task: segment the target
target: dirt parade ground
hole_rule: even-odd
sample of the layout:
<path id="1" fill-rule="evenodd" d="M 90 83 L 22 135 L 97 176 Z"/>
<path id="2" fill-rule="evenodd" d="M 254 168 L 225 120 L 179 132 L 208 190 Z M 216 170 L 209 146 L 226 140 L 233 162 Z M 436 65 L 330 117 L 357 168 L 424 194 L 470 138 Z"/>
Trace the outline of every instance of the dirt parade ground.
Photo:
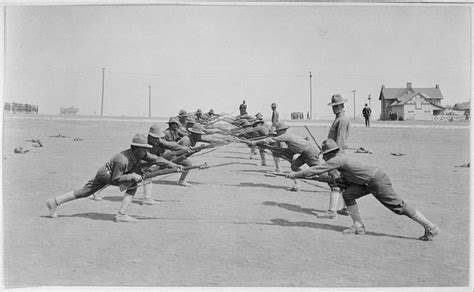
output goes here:
<path id="1" fill-rule="evenodd" d="M 65 203 L 58 208 L 59 218 L 49 218 L 45 201 L 81 187 L 115 154 L 129 147 L 132 136 L 137 133 L 146 134 L 154 121 L 104 121 L 6 117 L 4 121 L 3 166 L 3 208 L 4 284 L 5 288 L 57 286 L 220 287 L 469 287 L 470 235 L 470 167 L 464 167 L 470 160 L 470 130 L 467 124 L 444 127 L 397 127 L 374 122 L 371 128 L 353 125 L 350 132 L 348 154 L 368 164 L 377 165 L 389 175 L 395 188 L 403 199 L 417 208 L 440 228 L 441 234 L 429 243 L 416 239 L 423 234 L 423 228 L 405 216 L 398 216 L 383 206 L 370 194 L 357 201 L 368 233 L 364 235 L 343 235 L 341 231 L 352 225 L 350 217 L 340 216 L 332 220 L 318 218 L 317 214 L 327 211 L 329 196 L 327 185 L 314 181 L 301 182 L 303 190 L 299 192 L 288 191 L 293 182 L 283 177 L 269 177 L 264 174 L 275 169 L 271 155 L 267 155 L 268 166 L 262 168 L 257 154 L 253 160 L 249 159 L 249 149 L 245 144 L 231 143 L 205 155 L 191 156 L 193 164 L 207 163 L 211 168 L 192 170 L 187 178 L 192 187 L 184 187 L 176 184 L 179 174 L 172 174 L 156 178 L 153 183 L 153 196 L 162 203 L 151 207 L 138 204 L 143 192 L 139 189 L 130 210 L 132 216 L 139 219 L 138 223 L 114 223 L 122 196 L 117 187 L 112 186 L 102 191 L 103 201 L 95 201 L 87 198 Z M 329 125 L 307 125 L 319 143 L 326 138 Z M 292 123 L 289 131 L 304 137 L 309 136 L 304 127 Z M 30 152 L 15 155 L 13 149 L 19 145 Z M 33 147 L 31 139 L 40 139 L 44 147 Z M 282 171 L 290 171 L 289 163 L 282 161 Z M 360 146 L 372 153 L 355 153 Z M 162 120 L 159 124 L 164 131 L 166 124 Z"/>

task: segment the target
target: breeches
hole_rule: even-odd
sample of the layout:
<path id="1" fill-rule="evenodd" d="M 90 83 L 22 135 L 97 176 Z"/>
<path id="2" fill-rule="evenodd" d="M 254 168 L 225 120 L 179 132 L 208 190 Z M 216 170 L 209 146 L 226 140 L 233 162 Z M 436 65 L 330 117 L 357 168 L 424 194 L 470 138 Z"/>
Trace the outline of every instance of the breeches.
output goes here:
<path id="1" fill-rule="evenodd" d="M 347 189 L 344 190 L 342 195 L 347 206 L 350 206 L 356 204 L 355 200 L 368 194 L 372 193 L 375 198 L 386 207 L 398 215 L 414 214 L 414 209 L 402 200 L 401 198 L 393 188 L 390 179 L 383 171 L 377 170 L 373 177 L 366 182 L 366 184 L 362 185 L 350 184 Z"/>
<path id="2" fill-rule="evenodd" d="M 108 185 L 118 185 L 111 182 L 111 175 L 109 171 L 104 167 L 100 168 L 94 178 L 90 179 L 81 189 L 78 189 L 73 192 L 76 198 L 84 198 L 89 196 L 95 193 Z M 126 193 L 133 196 L 136 192 L 138 188 L 133 188 L 126 191 Z M 131 187 L 136 186 L 135 182 L 131 183 Z"/>

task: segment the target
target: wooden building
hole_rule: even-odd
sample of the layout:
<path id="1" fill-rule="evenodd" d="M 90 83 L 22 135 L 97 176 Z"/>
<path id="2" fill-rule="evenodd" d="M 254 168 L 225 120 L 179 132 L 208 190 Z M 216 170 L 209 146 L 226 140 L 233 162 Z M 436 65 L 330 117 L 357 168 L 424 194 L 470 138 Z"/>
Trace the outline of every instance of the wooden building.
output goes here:
<path id="1" fill-rule="evenodd" d="M 433 120 L 433 115 L 438 115 L 445 109 L 441 105 L 441 100 L 443 96 L 438 84 L 431 88 L 413 88 L 411 82 L 408 82 L 406 88 L 387 88 L 382 84 L 379 100 L 381 101 L 381 120 Z"/>

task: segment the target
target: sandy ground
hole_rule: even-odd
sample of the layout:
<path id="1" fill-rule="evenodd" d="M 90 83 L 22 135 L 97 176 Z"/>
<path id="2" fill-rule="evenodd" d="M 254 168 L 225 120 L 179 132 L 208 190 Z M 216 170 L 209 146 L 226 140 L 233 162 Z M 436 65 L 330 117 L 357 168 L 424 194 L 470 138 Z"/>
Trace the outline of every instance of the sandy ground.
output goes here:
<path id="1" fill-rule="evenodd" d="M 229 144 L 209 154 L 193 158 L 195 165 L 206 162 L 210 165 L 234 163 L 219 167 L 192 171 L 189 176 L 190 188 L 176 186 L 177 174 L 162 177 L 154 182 L 153 196 L 162 203 L 154 206 L 142 206 L 137 203 L 143 190 L 137 192 L 137 200 L 132 204 L 130 214 L 141 220 L 135 224 L 119 224 L 112 221 L 122 200 L 118 188 L 110 187 L 103 192 L 104 202 L 82 199 L 60 205 L 58 219 L 49 218 L 44 201 L 80 187 L 113 155 L 127 148 L 134 133 L 147 133 L 151 122 L 81 121 L 7 118 L 4 122 L 3 165 L 3 208 L 4 284 L 6 288 L 49 286 L 162 286 L 320 287 L 469 287 L 470 168 L 455 167 L 469 162 L 469 129 L 353 127 L 349 145 L 354 148 L 363 147 L 374 154 L 348 153 L 367 163 L 378 165 L 390 175 L 395 188 L 407 202 L 415 206 L 440 227 L 442 233 L 433 243 L 416 240 L 423 232 L 423 228 L 406 217 L 396 215 L 384 207 L 370 195 L 358 200 L 368 233 L 363 236 L 342 235 L 341 231 L 351 225 L 350 217 L 340 216 L 334 220 L 320 219 L 315 215 L 328 209 L 328 191 L 303 182 L 301 192 L 287 191 L 292 182 L 282 177 L 266 177 L 263 173 L 273 169 L 273 160 L 267 155 L 268 167 L 259 166 L 259 160 L 248 160 L 249 148 L 241 144 Z M 323 126 L 309 127 L 320 144 L 326 136 L 328 128 Z M 42 140 L 44 147 L 36 148 L 24 140 L 33 138 Z M 19 145 L 31 151 L 26 154 L 14 154 L 12 149 Z M 304 128 L 295 126 L 289 130 L 303 136 L 308 136 Z M 50 138 L 60 133 L 71 138 Z M 289 171 L 289 163 L 282 162 L 283 170 Z M 83 141 L 74 141 L 73 137 L 81 137 Z M 396 152 L 406 156 L 391 156 Z"/>

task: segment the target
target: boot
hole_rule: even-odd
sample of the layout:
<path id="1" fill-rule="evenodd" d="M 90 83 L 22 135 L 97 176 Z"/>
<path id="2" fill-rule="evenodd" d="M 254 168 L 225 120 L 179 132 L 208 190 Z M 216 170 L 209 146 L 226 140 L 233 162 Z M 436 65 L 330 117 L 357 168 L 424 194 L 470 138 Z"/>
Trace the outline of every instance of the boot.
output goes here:
<path id="1" fill-rule="evenodd" d="M 178 183 L 178 184 L 182 186 L 191 187 L 192 185 L 186 182 L 186 178 L 189 172 L 189 170 L 185 170 L 181 175 L 179 180 Z"/>
<path id="2" fill-rule="evenodd" d="M 141 205 L 152 205 L 159 204 L 159 202 L 154 200 L 152 197 L 152 185 L 151 181 L 146 181 L 143 186 L 143 191 L 144 189 L 143 196 L 143 200 L 141 201 Z"/>
<path id="3" fill-rule="evenodd" d="M 280 173 L 281 171 L 279 164 L 279 158 L 274 156 L 273 155 L 273 159 L 275 164 L 275 172 L 276 172 Z"/>
<path id="4" fill-rule="evenodd" d="M 118 213 L 115 218 L 115 222 L 120 223 L 135 223 L 139 221 L 137 219 L 130 216 L 126 214 L 124 214 Z"/>
<path id="5" fill-rule="evenodd" d="M 296 179 L 294 179 L 294 185 L 290 188 L 288 189 L 291 191 L 298 192 L 302 190 L 302 187 L 301 187 Z"/>
<path id="6" fill-rule="evenodd" d="M 260 152 L 261 164 L 261 166 L 266 166 L 266 163 L 265 152 L 261 151 L 263 152 Z"/>
<path id="7" fill-rule="evenodd" d="M 337 216 L 336 210 L 340 194 L 340 191 L 336 190 L 332 190 L 330 193 L 329 207 L 327 212 L 326 212 L 322 215 L 319 216 L 319 218 L 330 219 L 335 219 Z"/>
<path id="8" fill-rule="evenodd" d="M 115 218 L 115 222 L 135 222 L 138 220 L 134 218 L 133 218 L 128 215 L 127 216 L 127 211 L 131 202 L 132 202 L 133 196 L 127 193 L 125 193 L 121 202 L 121 205 L 119 209 L 118 213 Z"/>
<path id="9" fill-rule="evenodd" d="M 420 211 L 416 210 L 415 210 L 414 214 L 410 215 L 406 215 L 410 218 L 421 225 L 425 228 L 425 232 L 424 235 L 418 238 L 419 240 L 428 241 L 432 241 L 435 236 L 439 235 L 440 231 L 438 227 L 426 218 Z"/>
<path id="10" fill-rule="evenodd" d="M 74 195 L 73 191 L 72 191 L 65 194 L 54 199 L 49 199 L 45 202 L 49 210 L 50 218 L 54 218 L 58 217 L 56 210 L 58 206 L 66 202 L 71 201 L 76 199 L 75 195 Z"/>
<path id="11" fill-rule="evenodd" d="M 343 234 L 357 234 L 361 235 L 365 234 L 365 227 L 362 221 L 357 203 L 353 205 L 347 207 L 349 213 L 353 221 L 353 224 L 351 228 L 344 230 L 343 229 Z"/>

